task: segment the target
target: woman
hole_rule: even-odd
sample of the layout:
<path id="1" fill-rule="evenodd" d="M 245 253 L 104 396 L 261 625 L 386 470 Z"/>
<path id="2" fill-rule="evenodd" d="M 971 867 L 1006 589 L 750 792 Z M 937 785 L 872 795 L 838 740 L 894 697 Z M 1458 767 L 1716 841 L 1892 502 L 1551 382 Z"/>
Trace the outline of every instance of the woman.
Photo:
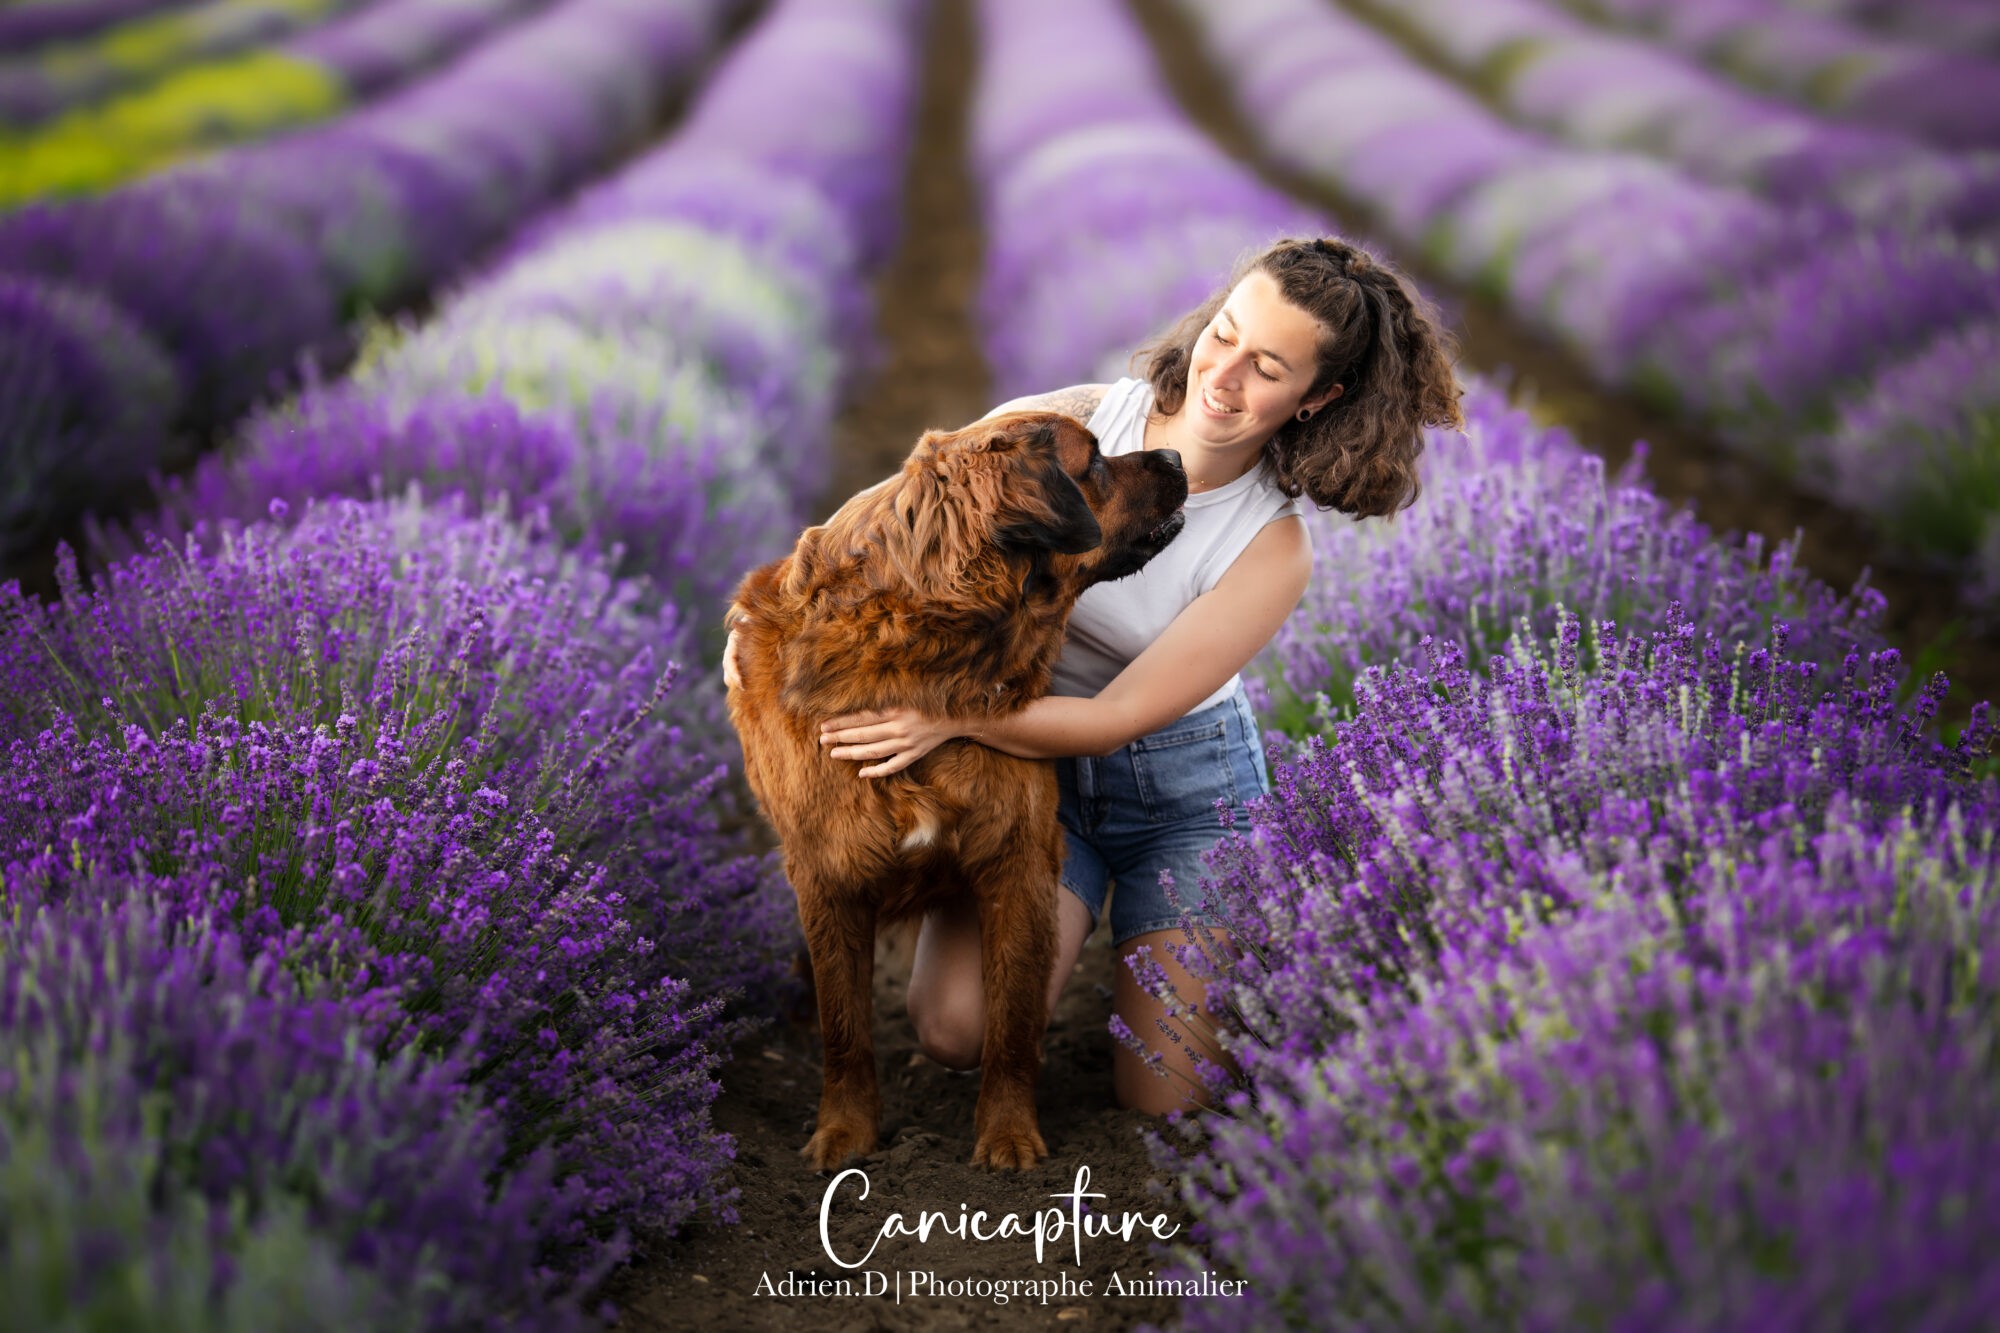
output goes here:
<path id="1" fill-rule="evenodd" d="M 1051 1012 L 1102 910 L 1112 880 L 1112 942 L 1121 958 L 1146 945 L 1185 1003 L 1199 1009 L 1206 990 L 1165 947 L 1185 940 L 1159 874 L 1168 870 L 1193 916 L 1206 853 L 1222 835 L 1218 799 L 1235 809 L 1270 786 L 1259 735 L 1238 673 L 1271 639 L 1307 589 L 1313 556 L 1297 496 L 1357 517 L 1388 516 L 1415 500 L 1423 425 L 1463 425 L 1446 337 L 1395 272 L 1345 241 L 1285 239 L 1240 265 L 1231 283 L 1151 347 L 1145 377 L 1016 399 L 993 410 L 1058 410 L 1085 421 L 1108 456 L 1136 449 L 1178 449 L 1190 482 L 1184 531 L 1140 573 L 1089 589 L 1075 606 L 1050 694 L 1002 720 L 981 719 L 977 741 L 1021 757 L 1057 759 L 1066 842 L 1058 951 L 1047 994 Z M 977 1068 L 984 1025 L 979 925 L 973 904 L 925 915 L 906 999 L 923 1050 L 953 1069 Z M 1234 1068 L 1212 1041 L 1179 1028 L 1121 964 L 1113 1010 L 1164 1058 L 1165 1079 L 1122 1043 L 1114 1053 L 1113 1088 L 1119 1104 L 1158 1115 L 1203 1101 L 1194 1055 Z M 862 779 L 897 773 L 943 742 L 971 733 L 973 723 L 896 708 L 824 719 L 821 739 L 831 757 L 859 762 Z"/>

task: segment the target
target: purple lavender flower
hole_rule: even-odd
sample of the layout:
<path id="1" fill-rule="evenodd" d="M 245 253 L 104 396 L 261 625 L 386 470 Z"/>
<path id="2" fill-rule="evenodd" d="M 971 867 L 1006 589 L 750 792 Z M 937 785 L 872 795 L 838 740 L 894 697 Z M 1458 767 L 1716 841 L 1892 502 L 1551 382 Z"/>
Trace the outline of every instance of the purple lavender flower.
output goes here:
<path id="1" fill-rule="evenodd" d="M 131 1307 L 151 1297 L 205 1327 L 229 1310 L 285 1311 L 302 1327 L 345 1316 L 373 1327 L 582 1327 L 576 1291 L 543 1263 L 543 1239 L 573 1226 L 580 1191 L 553 1185 L 546 1151 L 506 1170 L 501 1119 L 477 1101 L 462 1060 L 404 1053 L 378 1059 L 379 1025 L 206 917 L 165 908 L 128 878 L 83 880 L 69 901 L 38 902 L 10 878 L 10 910 L 0 922 L 0 1044 L 13 1053 L 0 1083 L 0 1198 L 6 1198 L 11 1242 L 0 1255 L 14 1301 L 44 1302 L 37 1324 L 93 1313 L 150 1323 L 162 1309 Z"/>
<path id="2" fill-rule="evenodd" d="M 0 218 L 0 272 L 58 282 L 100 294 L 133 318 L 173 358 L 184 390 L 180 422 L 192 431 L 207 430 L 241 413 L 251 402 L 281 384 L 302 349 L 334 345 L 339 327 L 334 301 L 314 256 L 280 225 L 245 211 L 214 211 L 161 180 L 93 200 L 57 205 L 32 205 Z M 162 461 L 145 457 L 135 441 L 140 470 Z"/>
<path id="3" fill-rule="evenodd" d="M 482 756 L 476 746 L 422 760 L 454 732 L 452 713 L 372 735 L 345 716 L 333 726 L 237 721 L 213 703 L 194 725 L 180 720 L 156 736 L 133 724 L 90 738 L 64 713 L 31 739 L 8 743 L 11 771 L 0 794 L 0 859 L 11 901 L 83 899 L 95 875 L 133 873 L 173 920 L 215 915 L 246 943 L 368 1021 L 376 1052 L 464 1053 L 470 1078 L 503 1120 L 510 1164 L 547 1145 L 572 1205 L 536 1237 L 550 1266 L 574 1274 L 616 1257 L 622 1226 L 672 1232 L 696 1215 L 734 1216 L 722 1173 L 732 1145 L 709 1121 L 718 1051 L 764 1020 L 723 1012 L 732 994 L 704 976 L 705 999 L 669 973 L 676 953 L 719 927 L 704 893 L 729 892 L 728 869 L 691 866 L 679 882 L 689 898 L 577 858 L 531 803 L 464 775 Z M 725 976 L 748 968 L 742 940 L 714 961 Z"/>
<path id="4" fill-rule="evenodd" d="M 1980 0 L 1814 0 L 1813 8 L 1839 16 L 1856 24 L 1881 28 L 1915 40 L 1954 49 L 2000 55 L 2000 16 Z"/>
<path id="5" fill-rule="evenodd" d="M 1861 392 L 1841 404 L 1836 422 L 1813 451 L 1827 461 L 1827 472 L 1810 476 L 1809 482 L 1849 506 L 1873 510 L 1885 534 L 1905 547 L 1956 559 L 1976 556 L 1992 541 L 2000 506 L 2000 363 L 2000 321 L 1989 319 L 1947 332 L 1909 358 L 1883 371 Z M 1993 604 L 2000 585 L 1989 578 L 1983 600 Z"/>
<path id="6" fill-rule="evenodd" d="M 1482 678 L 1446 643 L 1429 670 L 1399 665 L 1363 673 L 1356 712 L 1280 769 L 1247 834 L 1226 839 L 1203 892 L 1219 904 L 1243 962 L 1184 951 L 1211 980 L 1209 1006 L 1252 1085 L 1196 1157 L 1154 1140 L 1161 1162 L 1179 1168 L 1208 1257 L 1253 1278 L 1252 1317 L 1283 1323 L 1310 1309 L 1316 1326 L 1509 1324 L 1532 1328 L 1680 1320 L 1745 1329 L 1785 1308 L 1841 1323 L 1858 1309 L 1893 1308 L 1914 1320 L 1977 1307 L 1990 1271 L 1954 1237 L 1963 1216 L 2000 1216 L 2000 1192 L 1965 1188 L 2000 1117 L 1987 987 L 1964 968 L 2000 935 L 1994 896 L 2000 784 L 1977 775 L 1994 736 L 1986 704 L 1951 746 L 1930 738 L 1942 677 L 1899 709 L 1896 654 L 1851 652 L 1835 679 L 1775 647 L 1733 652 L 1677 615 L 1648 637 L 1562 618 L 1547 650 L 1517 639 Z"/>
<path id="7" fill-rule="evenodd" d="M 550 4 L 552 0 L 390 0 L 300 32 L 280 48 L 290 56 L 321 66 L 338 77 L 353 99 L 359 101 L 461 52 L 513 20 Z"/>
<path id="8" fill-rule="evenodd" d="M 174 416 L 182 390 L 171 361 L 152 339 L 112 303 L 90 292 L 25 277 L 0 275 L 0 555 L 16 555 L 117 487 L 137 483 L 165 449 L 164 424 Z"/>
<path id="9" fill-rule="evenodd" d="M 1641 40 L 1594 28 L 1544 0 L 1420 0 L 1403 5 L 1364 4 L 1371 17 L 1413 36 L 1425 50 L 1441 57 L 1462 77 L 1492 91 L 1506 114 L 1584 147 L 1628 147 L 1661 156 L 1710 181 L 1746 186 L 1790 207 L 1837 207 L 1857 220 L 1923 230 L 1945 224 L 1976 235 L 2000 219 L 2000 170 L 1990 157 L 1942 152 L 1880 127 L 1835 124 L 1773 98 L 1756 96 L 1687 58 Z"/>
<path id="10" fill-rule="evenodd" d="M 136 723 L 157 737 L 177 721 L 196 726 L 212 704 L 241 722 L 330 727 L 346 716 L 361 735 L 428 736 L 409 760 L 420 767 L 453 762 L 462 783 L 490 787 L 543 821 L 563 851 L 603 860 L 656 886 L 662 914 L 686 891 L 714 910 L 687 923 L 721 933 L 677 941 L 675 962 L 694 978 L 749 986 L 772 965 L 758 945 L 780 907 L 769 879 L 744 865 L 706 868 L 716 821 L 732 814 L 720 762 L 728 732 L 717 679 L 688 671 L 689 627 L 674 606 L 649 599 L 643 586 L 611 577 L 600 558 L 565 552 L 496 512 L 471 518 L 461 503 L 424 504 L 415 496 L 392 501 L 311 503 L 296 519 L 196 531 L 180 551 L 162 546 L 109 567 L 87 592 L 69 561 L 58 572 L 63 598 L 53 609 L 0 588 L 0 735 L 30 737 L 62 709 L 95 734 Z"/>
<path id="11" fill-rule="evenodd" d="M 676 606 L 717 607 L 733 589 L 736 573 L 713 560 L 716 549 L 751 551 L 770 547 L 777 521 L 792 506 L 751 504 L 724 433 L 686 439 L 683 425 L 644 417 L 629 427 L 601 407 L 582 419 L 524 411 L 497 389 L 462 396 L 443 393 L 398 394 L 350 383 L 313 388 L 294 402 L 252 419 L 230 450 L 205 458 L 189 476 L 164 482 L 158 509 L 130 525 L 176 544 L 199 520 L 253 522 L 277 499 L 299 508 L 313 497 L 388 498 L 415 484 L 433 501 L 460 494 L 475 511 L 504 503 L 523 516 L 545 511 L 550 534 L 565 546 L 603 559 L 616 575 L 644 575 L 653 585 L 648 595 Z M 131 531 L 98 530 L 92 544 L 100 558 L 122 558 L 144 548 Z"/>
<path id="12" fill-rule="evenodd" d="M 184 7 L 195 0 L 23 0 L 0 11 L 0 51 L 20 52 L 59 41 L 76 39 L 148 13 Z"/>
<path id="13" fill-rule="evenodd" d="M 1503 653 L 1524 623 L 1536 641 L 1553 635 L 1562 612 L 1592 622 L 1608 619 L 1635 633 L 1662 629 L 1672 606 L 1692 607 L 1692 622 L 1725 644 L 1768 648 L 1781 624 L 1793 658 L 1832 666 L 1853 650 L 1880 650 L 1883 598 L 1863 582 L 1841 597 L 1797 567 L 1797 539 L 1767 552 L 1760 537 L 1721 542 L 1687 508 L 1672 509 L 1642 481 L 1643 447 L 1625 473 L 1607 479 L 1603 463 L 1559 430 L 1539 427 L 1489 386 L 1475 385 L 1464 402 L 1468 433 L 1432 432 L 1422 457 L 1424 499 L 1389 524 L 1355 524 L 1333 513 L 1310 515 L 1316 568 L 1306 599 L 1245 676 L 1255 705 L 1273 728 L 1300 736 L 1318 710 L 1348 707 L 1359 676 L 1370 666 L 1420 665 L 1419 644 L 1452 641 L 1475 668 Z"/>
<path id="14" fill-rule="evenodd" d="M 1752 86 L 1770 89 L 1846 119 L 1898 129 L 1948 147 L 1969 148 L 2000 143 L 1992 108 L 2000 104 L 2000 63 L 1973 53 L 1930 46 L 1859 28 L 1836 17 L 1800 12 L 1769 0 L 1567 0 L 1572 6 L 1700 58 Z"/>

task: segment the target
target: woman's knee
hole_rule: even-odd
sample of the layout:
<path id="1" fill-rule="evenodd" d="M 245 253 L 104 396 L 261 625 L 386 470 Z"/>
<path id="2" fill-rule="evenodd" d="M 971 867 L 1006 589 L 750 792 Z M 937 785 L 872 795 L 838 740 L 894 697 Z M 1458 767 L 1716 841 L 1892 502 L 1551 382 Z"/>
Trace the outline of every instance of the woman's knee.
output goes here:
<path id="1" fill-rule="evenodd" d="M 926 1003 L 913 987 L 909 997 L 909 1012 L 920 1049 L 926 1056 L 950 1069 L 965 1071 L 979 1067 L 983 1043 L 984 1014 L 978 1006 L 944 999 Z"/>
<path id="2" fill-rule="evenodd" d="M 919 939 L 905 1002 L 922 1052 L 939 1063 L 961 1071 L 980 1067 L 985 1025 L 984 969 L 976 911 L 961 903 L 949 911 L 926 915 Z M 1053 973 L 1045 983 L 1049 1017 L 1096 919 L 1074 893 L 1063 892 L 1061 898 Z"/>
<path id="3" fill-rule="evenodd" d="M 970 903 L 958 902 L 925 915 L 917 942 L 905 1001 L 921 1049 L 928 1057 L 952 1069 L 966 1070 L 978 1067 L 983 1040 L 984 1010 L 980 932 L 976 910 Z"/>

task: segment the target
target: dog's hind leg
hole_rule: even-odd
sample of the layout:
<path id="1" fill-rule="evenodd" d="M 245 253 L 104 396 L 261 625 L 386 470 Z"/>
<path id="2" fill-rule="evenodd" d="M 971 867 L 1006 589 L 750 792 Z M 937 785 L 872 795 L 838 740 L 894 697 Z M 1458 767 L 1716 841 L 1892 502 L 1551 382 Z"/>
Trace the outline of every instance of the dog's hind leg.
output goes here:
<path id="1" fill-rule="evenodd" d="M 872 972 L 876 921 L 875 903 L 864 894 L 844 893 L 800 875 L 799 869 L 788 864 L 788 874 L 798 895 L 801 921 L 811 956 L 824 1055 L 823 1085 L 816 1130 L 800 1155 L 816 1170 L 835 1168 L 851 1157 L 875 1150 L 881 1112 L 873 1036 Z"/>
<path id="2" fill-rule="evenodd" d="M 983 1074 L 975 1115 L 974 1165 L 1019 1169 L 1033 1166 L 1049 1153 L 1038 1128 L 1035 1093 L 1049 1011 L 1048 991 L 1058 940 L 1056 891 L 1059 862 L 1057 854 L 1034 838 L 1021 838 L 998 863 L 981 868 L 978 894 L 985 1004 L 981 1065 Z"/>

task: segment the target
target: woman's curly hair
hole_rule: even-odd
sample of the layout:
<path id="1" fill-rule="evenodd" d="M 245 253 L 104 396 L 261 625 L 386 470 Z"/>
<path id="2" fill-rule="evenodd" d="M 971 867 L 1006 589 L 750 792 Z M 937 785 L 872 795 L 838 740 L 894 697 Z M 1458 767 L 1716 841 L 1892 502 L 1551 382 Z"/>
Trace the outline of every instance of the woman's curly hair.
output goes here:
<path id="1" fill-rule="evenodd" d="M 1240 262 L 1227 285 L 1138 353 L 1155 394 L 1154 411 L 1171 416 L 1183 406 L 1194 345 L 1239 281 L 1258 270 L 1275 279 L 1285 300 L 1314 317 L 1321 329 L 1317 372 L 1305 397 L 1311 399 L 1338 383 L 1342 394 L 1304 421 L 1288 421 L 1265 446 L 1279 486 L 1287 496 L 1307 495 L 1322 509 L 1331 508 L 1355 517 L 1388 516 L 1414 502 L 1420 490 L 1416 466 L 1426 426 L 1464 427 L 1451 341 L 1432 308 L 1396 270 L 1359 247 L 1338 238 L 1285 238 Z"/>

